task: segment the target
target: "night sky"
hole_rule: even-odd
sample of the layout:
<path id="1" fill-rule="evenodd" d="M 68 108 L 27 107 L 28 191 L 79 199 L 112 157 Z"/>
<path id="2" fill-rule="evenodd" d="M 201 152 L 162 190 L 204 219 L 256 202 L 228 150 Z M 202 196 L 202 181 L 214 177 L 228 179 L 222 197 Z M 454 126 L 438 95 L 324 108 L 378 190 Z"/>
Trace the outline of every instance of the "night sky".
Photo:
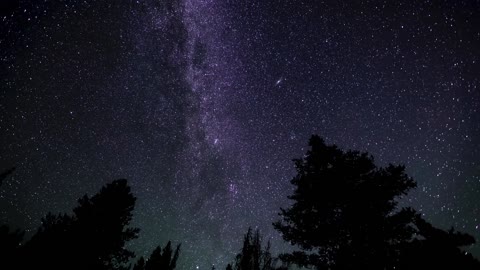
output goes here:
<path id="1" fill-rule="evenodd" d="M 141 228 L 140 238 L 128 245 L 139 254 L 149 254 L 156 246 L 167 242 L 182 243 L 179 269 L 210 269 L 212 263 L 222 270 L 241 248 L 242 236 L 249 226 L 258 227 L 266 239 L 271 239 L 274 253 L 288 248 L 271 224 L 278 219 L 279 208 L 288 206 L 287 196 L 294 188 L 289 182 L 295 173 L 292 160 L 306 153 L 309 136 L 317 134 L 345 149 L 369 151 L 379 165 L 405 164 L 408 172 L 418 183 L 418 188 L 403 200 L 403 204 L 413 206 L 436 226 L 446 229 L 452 227 L 480 238 L 480 1 L 318 1 L 272 0 L 250 1 L 192 0 L 100 1 L 1 1 L 0 14 L 0 171 L 16 165 L 15 174 L 6 180 L 0 190 L 0 221 L 33 232 L 47 212 L 69 212 L 84 193 L 94 194 L 104 184 L 120 178 L 127 178 L 137 199 L 133 225 Z M 467 250 L 480 259 L 480 244 Z"/>

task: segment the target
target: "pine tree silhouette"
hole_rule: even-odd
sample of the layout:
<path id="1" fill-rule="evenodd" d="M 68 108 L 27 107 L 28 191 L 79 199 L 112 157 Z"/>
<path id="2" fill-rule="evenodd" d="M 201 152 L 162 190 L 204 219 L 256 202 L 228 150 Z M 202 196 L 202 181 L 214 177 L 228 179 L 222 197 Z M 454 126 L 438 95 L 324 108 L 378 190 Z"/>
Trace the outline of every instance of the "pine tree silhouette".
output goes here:
<path id="1" fill-rule="evenodd" d="M 11 231 L 7 225 L 0 225 L 0 266 L 2 265 L 7 269 L 14 269 L 16 262 L 19 258 L 19 252 L 24 235 L 24 231 L 18 230 Z"/>
<path id="2" fill-rule="evenodd" d="M 48 213 L 42 220 L 41 225 L 29 241 L 23 247 L 21 243 L 24 233 L 20 231 L 11 232 L 6 225 L 0 226 L 0 247 L 1 269 L 71 269 L 75 270 L 86 269 L 101 270 L 130 269 L 129 261 L 135 254 L 124 247 L 127 242 L 137 237 L 139 229 L 127 227 L 131 220 L 136 199 L 132 194 L 126 180 L 122 179 L 108 184 L 101 189 L 99 193 L 91 197 L 86 195 L 78 200 L 79 205 L 73 209 L 74 215 Z M 162 250 L 159 246 L 154 250 L 147 262 L 142 256 L 134 266 L 133 270 L 175 270 L 180 251 L 180 244 L 173 252 L 170 241 Z"/>
<path id="3" fill-rule="evenodd" d="M 139 229 L 127 227 L 131 220 L 136 199 L 132 194 L 126 180 L 124 179 L 115 181 L 103 187 L 99 193 L 90 198 L 86 195 L 79 200 L 79 206 L 74 209 L 76 220 L 74 231 L 77 242 L 83 245 L 82 250 L 90 250 L 84 253 L 84 259 L 92 262 L 98 262 L 102 265 L 110 267 L 117 267 L 126 264 L 130 259 L 134 257 L 134 253 L 124 248 L 125 243 L 137 237 Z"/>
<path id="4" fill-rule="evenodd" d="M 7 268 L 13 268 L 18 258 L 21 245 L 25 232 L 21 230 L 11 230 L 9 226 L 4 224 L 5 225 L 0 225 L 0 262 Z M 0 174 L 0 187 L 4 180 L 15 171 L 15 167 L 6 170 Z"/>
<path id="5" fill-rule="evenodd" d="M 414 222 L 418 229 L 418 233 L 420 237 L 416 237 L 412 242 L 407 245 L 403 253 L 400 261 L 400 265 L 397 269 L 413 270 L 428 269 L 458 269 L 467 270 L 480 269 L 480 262 L 467 252 L 461 250 L 460 247 L 475 244 L 475 239 L 470 235 L 458 232 L 452 228 L 448 231 L 446 231 L 436 228 L 423 219 L 420 215 L 416 215 Z"/>
<path id="6" fill-rule="evenodd" d="M 236 256 L 235 266 L 235 270 L 267 270 L 274 269 L 274 261 L 270 252 L 270 242 L 268 242 L 264 249 L 262 246 L 262 242 L 259 230 L 256 230 L 254 234 L 250 227 L 247 232 L 244 236 L 243 244 L 241 252 Z M 230 263 L 227 267 L 231 267 Z"/>
<path id="7" fill-rule="evenodd" d="M 407 208 L 398 210 L 396 199 L 416 186 L 415 182 L 405 174 L 403 166 L 390 165 L 384 169 L 376 167 L 372 157 L 367 154 L 354 151 L 341 151 L 334 145 L 328 146 L 319 136 L 312 136 L 309 144 L 311 148 L 304 158 L 294 160 L 298 175 L 290 181 L 296 188 L 294 194 L 288 197 L 295 202 L 288 210 L 280 209 L 283 220 L 274 223 L 274 227 L 281 232 L 284 239 L 301 248 L 302 250 L 281 256 L 285 260 L 303 266 L 314 266 L 318 268 L 345 269 L 381 269 L 393 267 L 400 248 L 397 244 L 410 239 L 414 231 L 410 224 L 415 212 Z"/>
<path id="8" fill-rule="evenodd" d="M 143 257 L 140 257 L 136 264 L 134 265 L 133 270 L 144 270 L 145 268 L 145 261 Z"/>
<path id="9" fill-rule="evenodd" d="M 114 181 L 101 189 L 99 193 L 90 198 L 86 195 L 79 200 L 79 205 L 74 210 L 74 216 L 49 214 L 42 220 L 42 224 L 34 236 L 28 241 L 23 249 L 23 256 L 30 259 L 19 263 L 25 269 L 34 267 L 44 269 L 125 269 L 128 262 L 134 255 L 132 251 L 126 250 L 125 243 L 137 237 L 139 229 L 127 227 L 132 217 L 132 213 L 136 199 L 131 193 L 127 181 L 122 179 Z"/>
<path id="10" fill-rule="evenodd" d="M 148 260 L 146 260 L 142 257 L 138 260 L 133 269 L 134 270 L 173 270 L 176 268 L 176 264 L 179 257 L 181 244 L 177 245 L 175 252 L 173 252 L 170 240 L 163 249 L 159 246 L 153 251 Z"/>
<path id="11" fill-rule="evenodd" d="M 446 232 L 432 226 L 411 208 L 397 208 L 397 200 L 417 185 L 414 180 L 405 174 L 405 167 L 389 165 L 385 168 L 376 167 L 372 157 L 365 153 L 339 150 L 335 145 L 327 145 L 319 136 L 312 136 L 309 143 L 311 148 L 304 158 L 294 160 L 297 174 L 290 182 L 296 187 L 293 195 L 288 197 L 294 202 L 290 208 L 281 210 L 282 220 L 275 222 L 274 227 L 281 232 L 284 239 L 299 247 L 299 251 L 281 255 L 282 260 L 288 263 L 294 263 L 302 267 L 315 267 L 319 269 L 459 269 L 478 269 L 479 261 L 461 251 L 460 246 L 470 245 L 475 242 L 472 236 L 452 231 Z"/>

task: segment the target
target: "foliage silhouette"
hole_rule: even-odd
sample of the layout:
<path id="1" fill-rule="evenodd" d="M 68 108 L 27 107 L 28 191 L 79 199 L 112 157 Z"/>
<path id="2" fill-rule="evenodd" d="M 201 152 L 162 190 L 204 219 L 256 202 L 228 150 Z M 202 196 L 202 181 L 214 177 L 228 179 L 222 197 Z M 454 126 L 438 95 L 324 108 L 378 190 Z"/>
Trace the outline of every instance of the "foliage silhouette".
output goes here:
<path id="1" fill-rule="evenodd" d="M 434 227 L 423 219 L 420 215 L 416 215 L 414 221 L 420 235 L 407 245 L 400 259 L 400 266 L 396 269 L 409 269 L 413 270 L 428 269 L 458 269 L 467 270 L 480 269 L 480 262 L 470 254 L 461 250 L 460 247 L 474 244 L 475 240 L 472 236 L 463 233 L 455 232 L 452 227 L 448 232 Z"/>
<path id="2" fill-rule="evenodd" d="M 136 264 L 134 265 L 133 270 L 144 270 L 145 268 L 145 261 L 143 257 L 144 256 L 140 257 Z"/>
<path id="3" fill-rule="evenodd" d="M 302 250 L 280 255 L 282 260 L 305 267 L 314 267 L 321 269 L 397 269 L 413 256 L 405 255 L 413 250 L 425 251 L 428 244 L 438 240 L 438 233 L 433 238 L 428 236 L 425 241 L 415 240 L 415 236 L 439 231 L 425 221 L 411 208 L 397 208 L 397 200 L 417 185 L 414 180 L 406 175 L 404 166 L 389 165 L 385 168 L 376 167 L 373 157 L 356 151 L 342 151 L 334 145 L 326 145 L 323 139 L 315 135 L 308 142 L 311 148 L 303 158 L 294 160 L 297 174 L 290 182 L 297 188 L 289 198 L 294 202 L 289 209 L 281 209 L 282 220 L 275 222 L 274 226 L 282 235 L 284 239 L 294 245 L 298 246 Z M 449 235 L 458 241 L 452 246 L 471 244 L 467 241 L 459 235 Z"/>
<path id="4" fill-rule="evenodd" d="M 8 267 L 13 266 L 19 257 L 19 253 L 24 235 L 24 231 L 19 230 L 11 231 L 7 225 L 0 225 L 0 259 L 1 265 Z"/>
<path id="5" fill-rule="evenodd" d="M 8 225 L 2 224 L 4 225 L 0 225 L 0 260 L 5 266 L 9 266 L 15 263 L 16 259 L 19 255 L 19 251 L 25 232 L 21 230 L 11 230 Z M 15 171 L 15 167 L 6 170 L 0 174 L 0 187 L 4 180 Z"/>
<path id="6" fill-rule="evenodd" d="M 86 195 L 78 200 L 78 206 L 73 209 L 73 215 L 48 213 L 42 220 L 41 224 L 37 231 L 25 244 L 21 245 L 24 233 L 18 230 L 13 232 L 5 225 L 0 226 L 0 256 L 2 269 L 90 269 L 97 270 L 130 269 L 129 260 L 134 257 L 134 253 L 124 247 L 127 242 L 137 237 L 139 229 L 128 227 L 131 220 L 136 199 L 132 194 L 126 180 L 122 179 L 108 184 L 101 188 L 100 192 L 91 197 Z M 136 270 L 171 270 L 175 269 L 180 250 L 180 244 L 173 253 L 170 241 L 162 251 L 160 247 L 154 250 L 148 261 L 140 258 L 132 269 Z M 1 177 L 5 178 L 9 173 L 3 173 Z"/>
<path id="7" fill-rule="evenodd" d="M 385 168 L 376 167 L 372 157 L 365 153 L 339 150 L 335 145 L 327 145 L 319 136 L 312 136 L 309 144 L 311 148 L 303 158 L 294 160 L 297 174 L 291 181 L 296 188 L 293 195 L 289 196 L 294 202 L 290 208 L 281 210 L 282 220 L 275 222 L 274 227 L 281 232 L 284 239 L 301 250 L 280 256 L 284 264 L 277 268 L 277 259 L 272 257 L 269 242 L 263 247 L 259 231 L 249 228 L 243 239 L 243 246 L 233 265 L 228 264 L 226 270 L 271 270 L 287 269 L 292 262 L 302 267 L 314 267 L 320 269 L 430 269 L 434 268 L 449 269 L 480 269 L 480 262 L 461 248 L 475 243 L 475 239 L 469 235 L 452 230 L 446 231 L 434 227 L 412 208 L 397 208 L 397 199 L 416 186 L 415 182 L 405 174 L 405 167 L 390 165 Z M 30 240 L 22 244 L 24 234 L 21 230 L 11 231 L 7 225 L 0 226 L 0 253 L 1 269 L 110 269 L 130 269 L 129 261 L 135 256 L 133 252 L 125 248 L 127 242 L 137 237 L 139 229 L 129 227 L 136 199 L 131 192 L 126 180 L 120 179 L 101 187 L 100 192 L 91 197 L 86 195 L 79 199 L 72 215 L 48 213 L 42 220 L 40 227 Z M 170 240 L 163 249 L 159 245 L 146 260 L 140 256 L 132 270 L 174 270 L 180 253 L 180 244 L 173 250 Z M 14 168 L 0 174 L 0 183 L 13 172 Z"/>
<path id="8" fill-rule="evenodd" d="M 90 198 L 86 195 L 78 200 L 79 204 L 74 210 L 74 216 L 49 214 L 42 220 L 42 224 L 34 236 L 25 245 L 22 255 L 30 259 L 22 263 L 23 268 L 38 267 L 44 269 L 126 269 L 126 263 L 134 256 L 133 252 L 125 249 L 125 243 L 137 237 L 139 229 L 127 227 L 131 220 L 136 198 L 132 194 L 126 180 L 115 180 L 101 189 L 99 193 Z"/>
<path id="9" fill-rule="evenodd" d="M 377 168 L 370 155 L 353 151 L 343 152 L 334 145 L 328 147 L 319 136 L 312 136 L 309 144 L 311 148 L 303 159 L 294 160 L 298 175 L 290 182 L 296 186 L 294 194 L 288 197 L 295 202 L 288 210 L 281 209 L 282 221 L 274 222 L 274 227 L 281 232 L 284 239 L 300 247 L 304 250 L 287 255 L 283 255 L 283 259 L 305 266 L 313 265 L 319 268 L 349 269 L 353 268 L 382 269 L 391 265 L 393 258 L 399 249 L 398 243 L 410 238 L 414 230 L 409 224 L 414 212 L 410 209 L 402 209 L 396 212 L 396 198 L 407 193 L 411 188 L 415 187 L 415 182 L 404 173 L 404 167 L 390 165 L 386 168 Z"/>
<path id="10" fill-rule="evenodd" d="M 133 270 L 172 270 L 176 268 L 176 264 L 180 253 L 180 249 L 181 245 L 177 245 L 175 252 L 173 252 L 170 240 L 163 249 L 159 246 L 153 251 L 148 260 L 146 260 L 141 256 L 133 268 Z"/>
<path id="11" fill-rule="evenodd" d="M 234 270 L 266 270 L 275 269 L 275 261 L 270 252 L 270 242 L 267 242 L 266 246 L 262 248 L 262 240 L 258 228 L 254 233 L 250 227 L 247 232 L 244 236 L 243 244 L 241 252 L 236 256 L 236 260 L 234 266 Z M 231 264 L 227 265 L 227 270 L 232 268 Z"/>

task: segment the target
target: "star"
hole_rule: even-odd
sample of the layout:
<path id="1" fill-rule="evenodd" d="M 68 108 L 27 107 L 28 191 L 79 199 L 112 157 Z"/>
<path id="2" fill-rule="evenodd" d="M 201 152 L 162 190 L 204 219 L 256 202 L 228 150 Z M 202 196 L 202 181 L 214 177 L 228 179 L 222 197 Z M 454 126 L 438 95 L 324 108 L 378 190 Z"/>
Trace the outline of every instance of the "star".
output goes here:
<path id="1" fill-rule="evenodd" d="M 283 78 L 279 78 L 275 83 L 276 86 L 280 84 L 281 82 L 282 84 Z"/>
<path id="2" fill-rule="evenodd" d="M 396 5 L 376 5 L 372 1 L 353 6 L 336 0 L 321 4 L 316 1 L 212 1 L 167 0 L 163 1 L 139 1 L 135 4 L 104 5 L 99 1 L 79 1 L 74 5 L 53 1 L 19 1 L 10 8 L 0 9 L 0 58 L 2 62 L 0 100 L 0 173 L 11 166 L 18 169 L 0 188 L 0 224 L 10 222 L 18 227 L 36 229 L 42 217 L 49 213 L 68 212 L 78 198 L 117 178 L 127 178 L 137 199 L 134 220 L 141 230 L 140 238 L 131 245 L 136 254 L 150 254 L 152 246 L 164 245 L 171 239 L 184 247 L 178 263 L 178 269 L 225 268 L 241 247 L 241 236 L 249 226 L 258 226 L 263 234 L 271 237 L 272 247 L 279 252 L 290 249 L 271 225 L 277 218 L 279 209 L 289 204 L 290 180 L 296 175 L 292 160 L 305 154 L 309 137 L 316 133 L 342 148 L 369 152 L 379 164 L 405 164 L 408 174 L 418 182 L 418 189 L 404 199 L 436 226 L 463 229 L 480 240 L 477 218 L 470 214 L 480 212 L 479 149 L 480 99 L 477 74 L 479 69 L 478 30 L 474 25 L 478 14 L 467 1 L 436 6 L 417 1 L 400 0 Z M 480 258 L 480 243 L 468 250 Z"/>

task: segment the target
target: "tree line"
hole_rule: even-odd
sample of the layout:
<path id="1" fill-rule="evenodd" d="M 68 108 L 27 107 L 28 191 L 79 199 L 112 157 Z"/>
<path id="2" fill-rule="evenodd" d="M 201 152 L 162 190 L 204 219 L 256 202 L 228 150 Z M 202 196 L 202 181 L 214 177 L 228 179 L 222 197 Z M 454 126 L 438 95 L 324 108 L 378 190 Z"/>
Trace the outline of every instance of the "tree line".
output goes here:
<path id="1" fill-rule="evenodd" d="M 357 151 L 343 151 L 335 145 L 327 145 L 321 137 L 314 135 L 309 142 L 310 149 L 303 158 L 293 160 L 297 173 L 291 181 L 296 190 L 288 197 L 292 202 L 291 206 L 279 211 L 280 219 L 272 223 L 273 227 L 280 232 L 283 238 L 295 248 L 293 252 L 272 256 L 270 242 L 263 244 L 260 232 L 249 228 L 243 238 L 243 244 L 237 255 L 225 270 L 281 270 L 301 267 L 315 269 L 480 269 L 480 262 L 461 248 L 474 244 L 475 240 L 472 236 L 451 229 L 447 231 L 437 228 L 428 222 L 413 207 L 399 207 L 398 201 L 416 187 L 416 182 L 405 173 L 405 167 L 400 165 L 376 166 L 371 155 Z M 97 194 L 80 198 L 71 215 L 49 213 L 43 218 L 40 226 L 31 238 L 24 241 L 24 232 L 20 230 L 11 230 L 8 225 L 0 225 L 0 269 L 93 269 L 174 270 L 180 256 L 181 244 L 174 246 L 169 241 L 164 247 L 158 246 L 148 258 L 135 258 L 134 252 L 126 248 L 127 242 L 138 237 L 140 229 L 130 227 L 136 199 L 125 179 L 120 179 L 103 186 Z M 0 174 L 0 186 L 14 171 L 13 167 Z"/>

